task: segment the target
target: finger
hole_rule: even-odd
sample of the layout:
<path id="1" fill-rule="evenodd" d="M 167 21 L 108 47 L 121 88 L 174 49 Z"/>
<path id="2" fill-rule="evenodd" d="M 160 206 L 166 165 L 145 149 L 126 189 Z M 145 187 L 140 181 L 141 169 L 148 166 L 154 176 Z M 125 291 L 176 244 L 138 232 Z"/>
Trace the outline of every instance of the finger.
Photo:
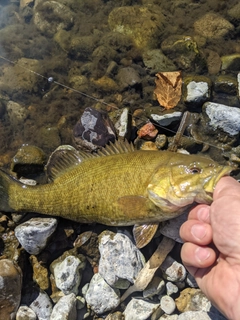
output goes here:
<path id="1" fill-rule="evenodd" d="M 235 195 L 240 197 L 240 185 L 234 178 L 227 176 L 225 176 L 220 179 L 217 184 L 213 194 L 213 199 L 215 200 L 223 196 L 228 196 L 228 195 L 232 196 Z"/>
<path id="2" fill-rule="evenodd" d="M 205 204 L 200 204 L 195 207 L 189 212 L 188 219 L 191 220 L 198 220 L 206 223 L 210 223 L 210 213 L 209 215 L 210 210 L 210 206 L 209 206 Z"/>
<path id="3" fill-rule="evenodd" d="M 182 225 L 179 232 L 181 237 L 184 242 L 191 242 L 200 245 L 207 245 L 211 243 L 212 241 L 212 229 L 210 225 L 199 221 L 197 220 L 189 220 L 182 224 Z"/>
<path id="4" fill-rule="evenodd" d="M 195 244 L 188 242 L 187 242 L 182 246 L 181 253 L 181 257 L 184 264 L 190 271 L 191 269 L 191 273 L 193 272 L 193 268 L 207 268 L 214 264 L 216 260 L 217 256 L 215 251 L 211 248 L 206 246 L 199 246 Z"/>

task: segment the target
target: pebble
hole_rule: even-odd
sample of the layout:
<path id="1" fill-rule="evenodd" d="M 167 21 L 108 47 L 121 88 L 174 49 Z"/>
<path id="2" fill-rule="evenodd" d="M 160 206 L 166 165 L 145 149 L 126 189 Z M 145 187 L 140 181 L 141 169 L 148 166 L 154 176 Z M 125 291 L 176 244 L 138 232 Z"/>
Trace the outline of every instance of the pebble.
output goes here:
<path id="1" fill-rule="evenodd" d="M 216 319 L 211 319 L 207 313 L 203 311 L 188 311 L 183 313 L 178 316 L 177 320 L 218 320 Z"/>
<path id="2" fill-rule="evenodd" d="M 137 131 L 137 133 L 138 137 L 143 139 L 146 140 L 152 140 L 157 136 L 158 132 L 158 131 L 154 125 L 150 122 L 148 122 Z"/>
<path id="3" fill-rule="evenodd" d="M 16 315 L 17 310 L 20 303 L 21 298 L 22 278 L 22 274 L 21 270 L 17 264 L 8 259 L 2 259 L 0 262 L 0 319 L 14 319 Z"/>
<path id="4" fill-rule="evenodd" d="M 37 319 L 40 320 L 50 320 L 50 318 L 52 311 L 52 303 L 49 297 L 45 291 L 41 290 L 40 291 L 33 294 L 33 300 L 29 306 L 35 313 L 37 315 Z"/>
<path id="5" fill-rule="evenodd" d="M 129 131 L 130 125 L 129 118 L 130 120 L 129 108 L 123 108 L 121 111 L 121 113 L 118 120 L 117 120 L 115 124 L 115 128 L 117 132 L 119 137 L 123 137 L 121 138 L 127 137 Z"/>
<path id="6" fill-rule="evenodd" d="M 77 318 L 76 302 L 76 298 L 75 294 L 71 293 L 71 294 L 61 297 L 55 306 L 54 307 L 51 315 L 50 320 L 76 320 Z"/>
<path id="7" fill-rule="evenodd" d="M 82 272 L 86 265 L 85 257 L 81 255 L 77 257 L 66 251 L 63 255 L 58 258 L 59 259 L 54 260 L 50 266 L 50 269 L 54 277 L 56 285 L 65 295 L 72 293 L 77 294 L 79 285 L 81 281 L 82 276 Z"/>
<path id="8" fill-rule="evenodd" d="M 107 283 L 99 273 L 96 273 L 92 278 L 89 285 L 85 298 L 87 303 L 92 309 L 96 314 L 101 314 L 106 312 L 112 310 L 118 306 L 120 302 L 120 291 L 111 287 Z"/>
<path id="9" fill-rule="evenodd" d="M 210 96 L 210 91 L 208 82 L 198 81 L 191 81 L 186 85 L 187 93 L 185 100 L 186 103 L 198 103 L 205 102 Z"/>
<path id="10" fill-rule="evenodd" d="M 240 109 L 221 104 L 211 102 L 207 102 L 203 104 L 203 109 L 206 113 L 210 120 L 210 126 L 211 126 L 216 129 L 216 128 L 220 128 L 225 132 L 232 136 L 238 134 L 240 130 Z"/>
<path id="11" fill-rule="evenodd" d="M 183 281 L 186 277 L 187 272 L 184 266 L 173 259 L 172 257 L 168 256 L 167 257 L 161 266 L 162 267 L 160 267 L 163 272 L 163 277 L 167 279 L 169 281 L 175 282 L 179 281 Z"/>
<path id="12" fill-rule="evenodd" d="M 172 314 L 174 311 L 176 307 L 175 300 L 174 302 L 173 298 L 167 295 L 165 295 L 161 298 L 160 302 L 160 306 L 163 311 L 167 314 Z"/>
<path id="13" fill-rule="evenodd" d="M 157 276 L 156 275 L 147 287 L 143 292 L 143 297 L 145 298 L 149 298 L 155 295 L 159 295 L 159 294 L 163 293 L 163 292 L 165 288 L 165 281 L 161 278 Z"/>
<path id="14" fill-rule="evenodd" d="M 171 296 L 173 294 L 178 292 L 179 290 L 179 289 L 176 285 L 171 282 L 167 282 L 166 285 L 166 289 L 167 295 Z"/>
<path id="15" fill-rule="evenodd" d="M 46 290 L 49 289 L 50 284 L 49 281 L 48 270 L 46 266 L 40 261 L 39 262 L 37 256 L 31 255 L 29 259 L 31 263 L 33 271 L 33 279 L 39 286 L 42 290 Z"/>
<path id="16" fill-rule="evenodd" d="M 20 306 L 17 312 L 16 316 L 16 320 L 37 320 L 37 317 L 35 313 L 32 309 L 27 306 Z"/>
<path id="17" fill-rule="evenodd" d="M 132 300 L 128 303 L 124 312 L 123 313 L 125 317 L 124 319 L 127 320 L 145 320 L 149 318 L 152 314 L 160 305 L 161 304 L 151 302 L 144 300 L 140 299 L 132 298 Z"/>
<path id="18" fill-rule="evenodd" d="M 119 233 L 114 234 L 113 232 L 106 231 L 99 235 L 99 249 L 101 257 L 99 263 L 99 273 L 111 287 L 112 286 L 119 288 L 125 288 L 129 286 L 129 282 L 133 283 L 143 266 L 144 261 L 144 257 L 140 251 L 126 235 Z M 124 282 L 121 280 L 125 280 Z"/>
<path id="19" fill-rule="evenodd" d="M 45 248 L 50 237 L 56 229 L 57 225 L 57 219 L 53 218 L 33 218 L 19 225 L 15 229 L 15 234 L 18 240 L 21 244 L 24 249 L 30 254 L 37 255 Z"/>
<path id="20" fill-rule="evenodd" d="M 191 311 L 202 311 L 206 312 L 210 311 L 211 307 L 211 303 L 203 293 L 200 289 L 191 288 L 187 288 L 180 292 L 180 296 L 175 300 L 177 308 L 180 312 Z"/>
<path id="21" fill-rule="evenodd" d="M 151 114 L 151 118 L 155 121 L 160 125 L 163 126 L 167 126 L 171 124 L 171 123 L 175 121 L 179 121 L 182 115 L 182 112 L 172 112 L 172 113 L 161 115 L 155 114 Z"/>
<path id="22" fill-rule="evenodd" d="M 174 314 L 176 315 L 169 315 L 165 314 L 161 316 L 158 320 L 178 320 L 178 315 Z"/>
<path id="23" fill-rule="evenodd" d="M 128 87 L 132 87 L 136 85 L 141 83 L 141 79 L 138 73 L 134 68 L 130 67 L 126 67 L 120 69 L 116 77 L 118 81 L 121 88 L 124 89 Z"/>

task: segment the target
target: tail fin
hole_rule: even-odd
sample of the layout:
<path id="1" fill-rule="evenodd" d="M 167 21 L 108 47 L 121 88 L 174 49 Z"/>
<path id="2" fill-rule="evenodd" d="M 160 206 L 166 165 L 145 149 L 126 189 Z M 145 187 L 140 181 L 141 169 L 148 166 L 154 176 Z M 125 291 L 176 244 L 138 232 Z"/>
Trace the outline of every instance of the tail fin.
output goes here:
<path id="1" fill-rule="evenodd" d="M 8 212 L 12 212 L 16 211 L 14 209 L 10 207 L 9 202 L 9 188 L 11 184 L 18 183 L 18 181 L 9 175 L 4 171 L 1 168 L 0 171 L 0 211 Z"/>

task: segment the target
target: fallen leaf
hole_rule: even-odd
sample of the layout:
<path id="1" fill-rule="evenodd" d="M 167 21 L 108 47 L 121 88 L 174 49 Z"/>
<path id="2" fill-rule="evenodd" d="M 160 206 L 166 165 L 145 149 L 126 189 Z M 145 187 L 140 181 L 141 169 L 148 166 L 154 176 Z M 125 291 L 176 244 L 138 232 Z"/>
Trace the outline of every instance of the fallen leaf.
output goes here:
<path id="1" fill-rule="evenodd" d="M 156 74 L 157 79 L 155 80 L 156 86 L 154 92 L 158 101 L 161 106 L 167 109 L 169 109 L 173 108 L 177 105 L 181 98 L 182 86 L 182 80 L 181 73 L 182 72 L 179 71 L 175 72 L 160 72 Z"/>

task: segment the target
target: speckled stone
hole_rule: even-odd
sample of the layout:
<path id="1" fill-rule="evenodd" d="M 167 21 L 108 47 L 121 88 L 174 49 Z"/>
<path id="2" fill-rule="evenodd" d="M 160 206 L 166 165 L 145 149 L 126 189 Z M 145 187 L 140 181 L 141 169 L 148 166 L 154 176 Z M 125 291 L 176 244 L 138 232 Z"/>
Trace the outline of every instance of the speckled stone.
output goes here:
<path id="1" fill-rule="evenodd" d="M 61 297 L 55 306 L 54 305 L 50 319 L 51 320 L 76 320 L 77 318 L 76 302 L 76 298 L 75 294 L 71 293 L 71 294 Z"/>
<path id="2" fill-rule="evenodd" d="M 34 311 L 30 308 L 26 306 L 20 306 L 17 312 L 16 316 L 16 320 L 37 320 L 37 317 Z"/>
<path id="3" fill-rule="evenodd" d="M 152 314 L 154 311 L 154 310 L 158 308 L 160 304 L 156 303 L 154 303 L 140 299 L 132 298 L 132 299 L 128 304 L 126 307 L 125 311 L 123 313 L 125 317 L 125 320 L 145 320 L 149 318 Z"/>
<path id="4" fill-rule="evenodd" d="M 181 281 L 182 281 L 185 279 L 187 272 L 184 266 L 173 259 L 172 257 L 168 256 L 167 257 L 161 266 L 161 270 L 163 271 L 163 276 L 166 280 L 174 282 Z"/>

